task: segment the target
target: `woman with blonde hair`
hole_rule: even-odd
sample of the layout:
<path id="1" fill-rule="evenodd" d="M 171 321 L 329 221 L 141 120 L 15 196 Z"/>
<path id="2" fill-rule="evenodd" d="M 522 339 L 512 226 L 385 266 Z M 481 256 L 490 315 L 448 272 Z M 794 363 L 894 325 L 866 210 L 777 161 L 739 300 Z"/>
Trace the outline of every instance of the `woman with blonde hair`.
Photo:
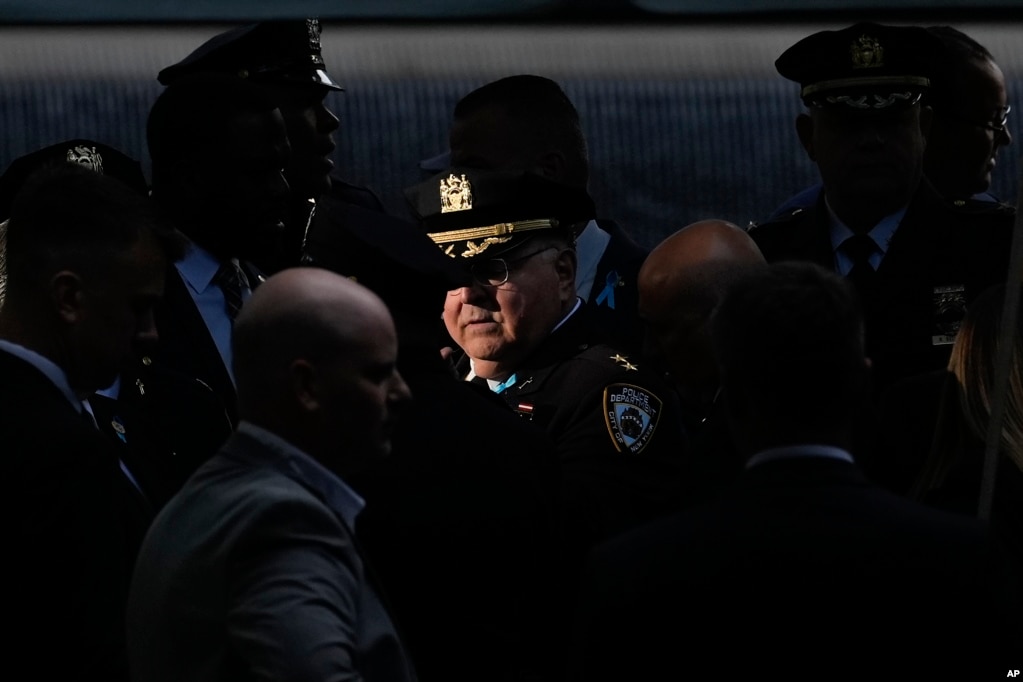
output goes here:
<path id="1" fill-rule="evenodd" d="M 1003 320 L 1006 285 L 997 285 L 983 292 L 969 307 L 956 337 L 942 390 L 940 407 L 929 454 L 910 491 L 911 496 L 929 505 L 963 513 L 977 514 L 981 492 L 985 447 L 994 400 L 995 387 L 1000 369 L 996 365 L 1003 334 Z M 1023 556 L 1023 328 L 1023 298 L 1021 296 L 1015 331 L 1011 336 L 1011 356 L 1004 413 L 999 442 L 990 520 L 995 533 L 1008 542 Z"/>

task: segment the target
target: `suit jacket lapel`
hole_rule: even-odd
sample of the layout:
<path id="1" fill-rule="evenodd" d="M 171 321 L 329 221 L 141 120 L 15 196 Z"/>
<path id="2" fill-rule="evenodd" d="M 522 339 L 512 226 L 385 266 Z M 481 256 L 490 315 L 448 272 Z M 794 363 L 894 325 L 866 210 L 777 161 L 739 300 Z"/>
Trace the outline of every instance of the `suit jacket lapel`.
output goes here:
<path id="1" fill-rule="evenodd" d="M 164 298 L 156 311 L 156 322 L 159 335 L 159 340 L 155 357 L 172 367 L 207 384 L 223 401 L 233 424 L 237 422 L 236 396 L 233 383 L 208 328 L 188 290 L 187 285 L 172 264 L 167 273 Z"/>

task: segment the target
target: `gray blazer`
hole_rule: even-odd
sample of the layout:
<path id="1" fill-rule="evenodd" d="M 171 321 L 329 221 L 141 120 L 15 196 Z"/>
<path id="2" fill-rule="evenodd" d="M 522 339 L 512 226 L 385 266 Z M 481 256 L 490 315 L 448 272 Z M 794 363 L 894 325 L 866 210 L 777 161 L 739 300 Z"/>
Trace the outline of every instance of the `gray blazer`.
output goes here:
<path id="1" fill-rule="evenodd" d="M 415 675 L 395 628 L 367 573 L 355 540 L 351 521 L 362 502 L 338 479 L 300 451 L 243 423 L 215 457 L 202 466 L 159 514 L 146 537 L 134 572 L 127 613 L 129 661 L 134 682 L 241 680 L 358 680 L 396 682 L 415 681 Z"/>

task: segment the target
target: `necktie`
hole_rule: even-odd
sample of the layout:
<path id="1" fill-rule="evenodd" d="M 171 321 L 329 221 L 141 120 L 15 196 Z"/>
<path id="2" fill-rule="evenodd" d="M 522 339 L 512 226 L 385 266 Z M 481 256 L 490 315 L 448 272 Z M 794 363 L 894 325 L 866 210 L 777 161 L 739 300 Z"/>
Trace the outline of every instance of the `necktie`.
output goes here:
<path id="1" fill-rule="evenodd" d="M 853 266 L 847 275 L 847 279 L 851 282 L 856 291 L 860 302 L 865 325 L 869 330 L 875 325 L 875 314 L 880 304 L 881 294 L 877 274 L 868 259 L 877 249 L 876 243 L 869 236 L 860 234 L 849 238 L 841 246 L 853 262 Z"/>
<path id="2" fill-rule="evenodd" d="M 245 282 L 245 278 L 240 266 L 234 258 L 222 264 L 216 275 L 215 280 L 225 296 L 225 308 L 228 316 L 233 322 L 242 306 L 243 298 L 243 289 Z"/>
<path id="3" fill-rule="evenodd" d="M 876 273 L 869 261 L 870 257 L 878 250 L 876 242 L 866 234 L 856 234 L 846 239 L 841 245 L 842 250 L 849 256 L 853 264 L 852 268 L 847 276 L 854 284 L 858 288 L 869 285 L 873 280 Z"/>
<path id="4" fill-rule="evenodd" d="M 116 400 L 100 395 L 93 395 L 89 398 L 82 401 L 82 418 L 87 420 L 98 431 L 125 445 L 127 444 L 124 434 L 123 426 L 118 418 L 114 415 Z M 152 513 L 152 508 L 149 500 L 141 485 L 124 460 L 123 456 L 118 456 L 118 468 L 131 487 L 132 493 L 146 510 Z M 117 450 L 121 454 L 128 454 L 127 448 L 123 450 Z M 112 428 L 115 434 L 109 433 Z M 111 415 L 115 418 L 108 419 Z M 104 426 L 110 423 L 110 427 Z"/>
<path id="5" fill-rule="evenodd" d="M 98 423 L 91 409 L 91 404 L 87 405 L 87 401 L 82 401 L 80 411 L 80 415 L 84 421 L 94 428 L 98 429 Z"/>

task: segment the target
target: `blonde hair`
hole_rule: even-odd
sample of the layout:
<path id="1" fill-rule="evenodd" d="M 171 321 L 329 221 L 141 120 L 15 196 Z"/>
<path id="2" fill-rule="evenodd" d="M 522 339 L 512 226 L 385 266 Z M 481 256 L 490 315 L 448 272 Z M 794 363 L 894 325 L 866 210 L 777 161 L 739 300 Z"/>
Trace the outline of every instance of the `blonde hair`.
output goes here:
<path id="1" fill-rule="evenodd" d="M 914 495 L 920 497 L 929 490 L 940 487 L 970 441 L 986 442 L 998 369 L 996 365 L 1002 331 L 1002 322 L 1006 285 L 997 285 L 982 293 L 968 309 L 954 342 L 939 411 L 939 418 L 928 460 L 914 489 Z M 1022 298 L 1012 345 L 1006 405 L 999 444 L 999 454 L 1008 458 L 1023 472 L 1023 328 L 1023 299 Z"/>
<path id="2" fill-rule="evenodd" d="M 0 221 L 0 308 L 2 308 L 6 290 L 6 237 L 8 220 Z"/>

